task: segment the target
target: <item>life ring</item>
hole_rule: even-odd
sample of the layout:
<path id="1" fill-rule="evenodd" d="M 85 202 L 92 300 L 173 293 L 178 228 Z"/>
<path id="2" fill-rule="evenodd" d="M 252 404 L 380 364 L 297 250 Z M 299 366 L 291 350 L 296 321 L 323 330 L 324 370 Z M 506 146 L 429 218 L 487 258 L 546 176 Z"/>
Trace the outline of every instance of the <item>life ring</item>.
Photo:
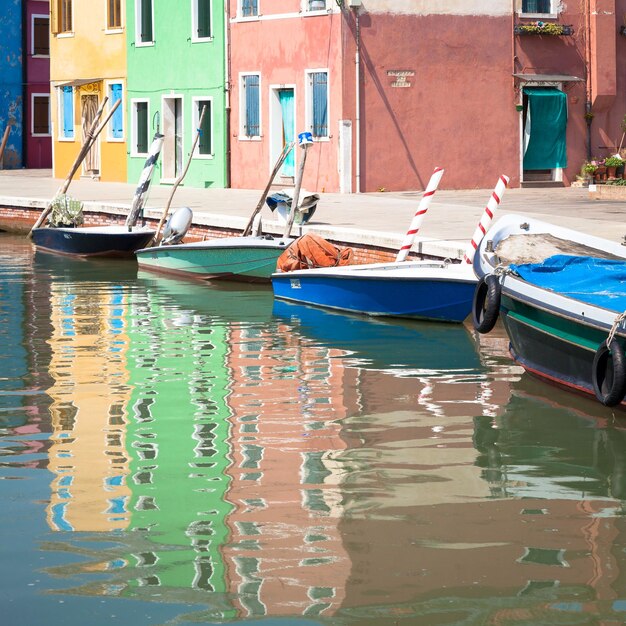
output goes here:
<path id="1" fill-rule="evenodd" d="M 488 274 L 480 278 L 476 287 L 474 294 L 472 312 L 472 318 L 474 327 L 478 332 L 483 334 L 491 331 L 494 327 L 498 319 L 501 299 L 501 287 L 498 277 L 492 274 Z"/>
<path id="2" fill-rule="evenodd" d="M 626 392 L 626 358 L 623 350 L 617 339 L 612 339 L 607 347 L 606 341 L 601 344 L 595 354 L 592 367 L 592 381 L 596 397 L 605 406 L 615 406 L 622 401 Z"/>

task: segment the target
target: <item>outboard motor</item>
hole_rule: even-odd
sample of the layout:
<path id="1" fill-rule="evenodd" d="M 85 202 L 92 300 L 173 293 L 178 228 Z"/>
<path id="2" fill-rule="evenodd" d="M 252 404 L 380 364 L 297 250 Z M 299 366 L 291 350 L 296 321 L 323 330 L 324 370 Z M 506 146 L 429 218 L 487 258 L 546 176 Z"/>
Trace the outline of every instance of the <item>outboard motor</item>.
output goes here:
<path id="1" fill-rule="evenodd" d="M 186 234 L 191 225 L 193 214 L 190 208 L 186 207 L 181 207 L 176 210 L 168 219 L 164 228 L 161 245 L 172 245 L 180 242 Z"/>

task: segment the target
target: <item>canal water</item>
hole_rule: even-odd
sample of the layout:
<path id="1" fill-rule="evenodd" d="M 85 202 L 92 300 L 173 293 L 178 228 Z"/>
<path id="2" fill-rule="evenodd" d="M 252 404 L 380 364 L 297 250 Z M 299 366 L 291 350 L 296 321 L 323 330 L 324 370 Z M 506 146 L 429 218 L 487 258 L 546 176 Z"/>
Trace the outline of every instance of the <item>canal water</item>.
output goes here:
<path id="1" fill-rule="evenodd" d="M 0 236 L 0 518 L 3 537 L 0 558 L 0 601 L 3 625 L 181 625 L 220 623 L 320 625 L 395 624 L 575 624 L 622 623 L 626 618 L 626 432 L 624 420 L 596 403 L 535 382 L 510 362 L 503 331 L 479 338 L 468 327 L 368 320 L 274 301 L 270 287 L 186 282 L 139 271 L 132 261 L 80 261 L 33 252 L 26 239 L 4 234 Z"/>

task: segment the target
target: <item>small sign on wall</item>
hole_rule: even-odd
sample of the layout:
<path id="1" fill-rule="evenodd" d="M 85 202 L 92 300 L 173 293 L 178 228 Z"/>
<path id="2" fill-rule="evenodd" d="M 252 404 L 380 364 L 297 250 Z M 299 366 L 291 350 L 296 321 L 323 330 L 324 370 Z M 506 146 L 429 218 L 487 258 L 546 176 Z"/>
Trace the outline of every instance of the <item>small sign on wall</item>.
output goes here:
<path id="1" fill-rule="evenodd" d="M 408 79 L 416 74 L 413 70 L 387 70 L 387 76 L 392 77 L 391 87 L 402 88 L 407 88 L 411 86 L 411 82 Z"/>

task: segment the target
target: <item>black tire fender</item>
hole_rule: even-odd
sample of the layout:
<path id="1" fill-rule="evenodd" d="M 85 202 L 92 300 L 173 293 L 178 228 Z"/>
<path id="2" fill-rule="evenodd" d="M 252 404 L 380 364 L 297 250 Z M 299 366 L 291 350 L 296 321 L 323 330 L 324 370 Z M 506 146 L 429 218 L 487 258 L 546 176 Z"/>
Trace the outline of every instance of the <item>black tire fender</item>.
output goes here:
<path id="1" fill-rule="evenodd" d="M 618 405 L 623 399 L 626 392 L 626 358 L 623 350 L 617 339 L 613 338 L 608 345 L 606 341 L 601 344 L 594 355 L 592 370 L 592 381 L 595 394 L 598 400 L 604 405 L 610 407 Z"/>
<path id="2" fill-rule="evenodd" d="M 479 278 L 474 294 L 472 310 L 472 319 L 474 327 L 478 332 L 482 334 L 490 332 L 494 327 L 497 321 L 499 315 L 501 296 L 501 286 L 498 277 L 492 273 Z"/>

